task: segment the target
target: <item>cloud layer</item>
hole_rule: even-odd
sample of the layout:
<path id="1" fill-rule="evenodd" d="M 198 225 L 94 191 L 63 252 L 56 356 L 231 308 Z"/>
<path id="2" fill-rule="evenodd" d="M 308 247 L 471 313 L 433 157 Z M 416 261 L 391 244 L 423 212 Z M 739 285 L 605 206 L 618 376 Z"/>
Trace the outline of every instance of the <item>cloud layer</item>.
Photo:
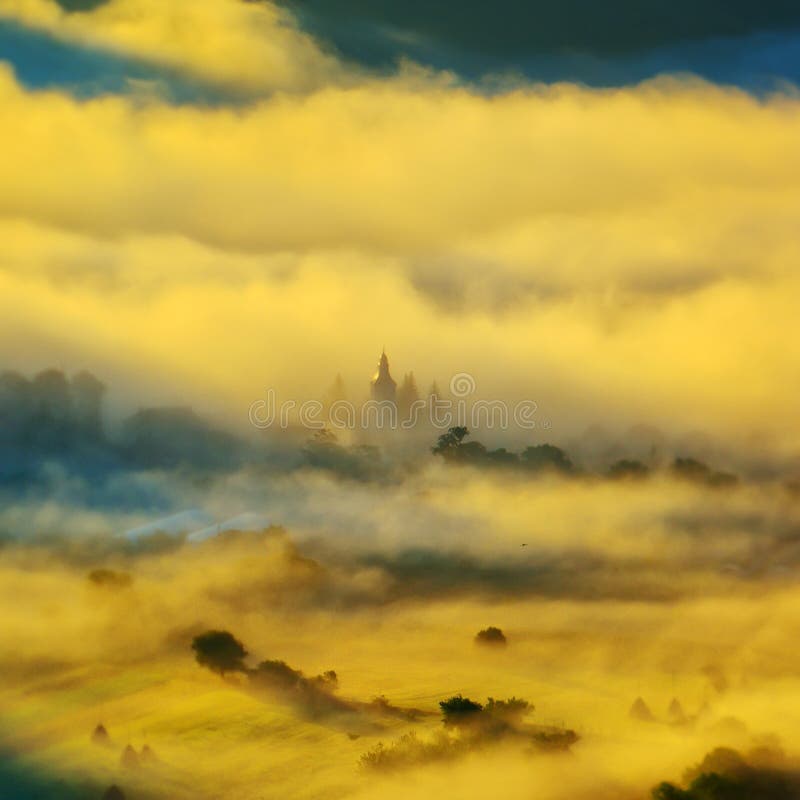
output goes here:
<path id="1" fill-rule="evenodd" d="M 4 69 L 0 84 L 9 158 L 0 174 L 0 212 L 4 251 L 0 266 L 7 361 L 14 365 L 94 367 L 111 379 L 138 374 L 144 387 L 170 373 L 177 394 L 208 397 L 214 408 L 243 409 L 273 384 L 287 393 L 319 393 L 333 377 L 310 366 L 326 362 L 359 385 L 383 342 L 401 369 L 415 368 L 424 381 L 465 370 L 475 372 L 485 392 L 531 396 L 565 425 L 599 419 L 715 428 L 726 435 L 788 430 L 796 381 L 795 257 L 800 162 L 795 155 L 799 105 L 787 94 L 764 101 L 700 82 L 663 80 L 627 89 L 597 91 L 570 86 L 520 87 L 492 97 L 455 85 L 449 77 L 409 67 L 404 74 L 255 102 L 242 109 L 177 106 L 152 98 L 110 97 L 81 101 L 63 93 L 26 90 Z"/>

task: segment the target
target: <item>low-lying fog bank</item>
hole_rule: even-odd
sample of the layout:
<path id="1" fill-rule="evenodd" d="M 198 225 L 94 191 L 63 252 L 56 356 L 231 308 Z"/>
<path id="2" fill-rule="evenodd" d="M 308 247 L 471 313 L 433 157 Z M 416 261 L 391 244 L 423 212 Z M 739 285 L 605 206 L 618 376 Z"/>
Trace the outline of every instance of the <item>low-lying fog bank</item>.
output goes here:
<path id="1" fill-rule="evenodd" d="M 489 796 L 560 798 L 646 798 L 663 781 L 660 798 L 706 796 L 683 775 L 717 747 L 733 748 L 742 759 L 715 756 L 711 772 L 731 772 L 734 790 L 771 780 L 768 797 L 791 797 L 800 715 L 800 659 L 792 646 L 800 623 L 798 501 L 781 483 L 742 483 L 721 489 L 665 475 L 627 481 L 524 476 L 435 463 L 397 483 L 343 481 L 314 469 L 279 477 L 248 469 L 200 481 L 190 474 L 133 472 L 105 491 L 159 493 L 167 504 L 130 503 L 125 510 L 79 503 L 82 490 L 62 475 L 48 504 L 21 496 L 0 511 L 4 537 L 1 571 L 3 774 L 21 798 L 43 796 L 57 783 L 61 797 L 99 797 L 114 784 L 132 798 L 382 797 Z M 531 706 L 517 724 L 477 736 L 443 724 L 439 703 L 458 694 L 489 709 L 488 700 L 524 699 Z M 192 641 L 214 630 L 228 632 L 247 649 L 240 668 L 219 675 L 196 662 Z M 491 626 L 501 629 L 504 640 L 494 646 L 476 643 L 476 633 Z M 92 736 L 100 723 L 108 736 L 99 743 Z M 541 746 L 552 734 L 564 747 Z M 577 742 L 557 737 L 572 730 Z"/>

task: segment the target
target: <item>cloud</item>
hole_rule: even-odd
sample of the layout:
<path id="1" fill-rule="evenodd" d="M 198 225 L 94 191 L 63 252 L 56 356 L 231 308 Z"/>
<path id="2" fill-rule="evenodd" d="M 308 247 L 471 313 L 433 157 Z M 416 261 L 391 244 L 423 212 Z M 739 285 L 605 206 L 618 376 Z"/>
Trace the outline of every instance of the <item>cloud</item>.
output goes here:
<path id="1" fill-rule="evenodd" d="M 338 60 L 321 50 L 313 40 L 294 25 L 291 17 L 272 4 L 261 5 L 230 0 L 206 0 L 188 5 L 177 0 L 112 0 L 102 3 L 58 3 L 53 0 L 9 0 L 0 11 L 0 16 L 35 30 L 44 31 L 65 42 L 149 62 L 180 71 L 212 84 L 243 94 L 288 90 L 297 91 L 306 90 L 329 80 L 345 77 Z"/>
<path id="2" fill-rule="evenodd" d="M 55 93 L 25 93 L 7 72 L 0 83 L 4 112 L 15 119 L 15 165 L 4 174 L 2 213 L 101 235 L 181 234 L 218 247 L 270 252 L 326 247 L 374 249 L 423 256 L 448 253 L 454 258 L 473 258 L 556 279 L 557 270 L 584 280 L 593 276 L 585 260 L 594 248 L 604 282 L 610 262 L 622 276 L 653 272 L 686 273 L 757 268 L 743 262 L 771 240 L 757 233 L 762 222 L 776 239 L 766 257 L 787 244 L 792 218 L 781 202 L 794 194 L 800 165 L 789 147 L 797 115 L 797 103 L 781 95 L 766 103 L 701 83 L 664 81 L 620 91 L 591 91 L 568 86 L 530 87 L 491 99 L 422 74 L 362 83 L 353 89 L 330 88 L 307 97 L 268 100 L 236 113 L 229 109 L 174 108 L 155 102 L 142 105 L 116 97 L 80 103 Z M 621 132 L 636 130 L 636 146 L 619 147 Z M 83 202 L 71 202 L 79 186 Z M 576 243 L 564 251 L 568 234 Z"/>
<path id="3" fill-rule="evenodd" d="M 365 392 L 367 368 L 384 342 L 398 369 L 414 369 L 423 384 L 466 369 L 488 395 L 530 397 L 565 436 L 593 421 L 666 420 L 667 426 L 708 428 L 727 437 L 792 430 L 795 372 L 796 214 L 800 167 L 794 143 L 799 103 L 788 93 L 762 100 L 695 81 L 663 80 L 615 91 L 527 85 L 490 97 L 458 85 L 450 77 L 409 67 L 391 78 L 360 78 L 346 86 L 327 81 L 320 90 L 265 99 L 240 107 L 173 106 L 154 98 L 108 97 L 80 101 L 62 92 L 25 90 L 6 69 L 0 76 L 5 152 L 14 152 L 0 175 L 0 224 L 5 248 L 0 270 L 3 342 L 9 366 L 92 368 L 110 384 L 133 385 L 139 397 L 169 392 L 172 404 L 191 404 L 240 420 L 270 384 L 300 400 L 319 393 L 338 370 Z"/>
<path id="4" fill-rule="evenodd" d="M 196 545 L 173 543 L 170 549 L 126 548 L 109 531 L 128 523 L 120 515 L 106 514 L 107 532 L 80 529 L 78 516 L 66 506 L 17 510 L 16 523 L 30 535 L 4 547 L 0 561 L 0 621 L 12 649 L 0 656 L 6 680 L 3 729 L 35 773 L 104 786 L 111 782 L 181 799 L 210 784 L 219 796 L 240 797 L 263 787 L 265 765 L 286 795 L 309 790 L 285 764 L 312 770 L 316 797 L 334 787 L 362 797 L 424 797 L 480 782 L 484 797 L 499 774 L 514 774 L 513 789 L 525 797 L 533 786 L 546 799 L 639 796 L 662 779 L 675 777 L 715 745 L 749 740 L 747 729 L 794 736 L 798 661 L 792 646 L 798 595 L 790 576 L 725 574 L 731 554 L 761 547 L 768 539 L 795 536 L 797 508 L 772 487 L 742 487 L 728 497 L 682 484 L 513 483 L 476 474 L 432 471 L 417 483 L 398 486 L 340 485 L 310 474 L 269 480 L 243 475 L 190 489 L 178 476 L 160 476 L 162 488 L 186 499 L 201 497 L 216 512 L 256 499 L 289 529 L 233 533 Z M 437 716 L 364 713 L 341 719 L 308 714 L 308 697 L 250 690 L 252 683 L 236 676 L 223 680 L 193 663 L 191 637 L 210 629 L 233 630 L 257 659 L 280 659 L 313 675 L 335 667 L 343 698 L 388 697 L 392 705 L 436 712 L 436 702 L 459 691 L 471 698 L 523 696 L 536 706 L 531 723 L 576 728 L 581 734 L 566 787 L 562 760 L 478 749 L 452 772 L 423 768 L 388 781 L 356 773 L 358 758 L 382 740 L 396 739 L 413 726 L 425 741 L 440 727 Z M 157 771 L 118 774 L 119 752 L 96 747 L 89 738 L 100 720 L 116 742 L 153 746 L 163 763 Z M 693 726 L 636 725 L 626 711 L 640 694 L 662 719 L 672 696 L 678 695 L 688 715 L 699 717 Z M 509 645 L 499 651 L 475 647 L 474 633 L 490 624 L 503 627 Z M 709 685 L 709 664 L 723 671 L 729 687 L 723 696 Z M 716 723 L 732 715 L 743 722 L 726 732 Z M 797 570 L 797 554 L 775 556 Z M 36 541 L 49 516 L 52 536 Z M 247 767 L 258 753 L 266 753 L 256 769 Z M 517 546 L 525 535 L 532 557 Z M 4 523 L 16 512 L 4 506 Z"/>
<path id="5" fill-rule="evenodd" d="M 35 86 L 60 86 L 81 96 L 115 93 L 157 92 L 175 102 L 240 103 L 273 91 L 309 91 L 332 81 L 349 85 L 367 70 L 384 75 L 397 72 L 407 60 L 455 73 L 490 93 L 530 80 L 550 82 L 570 81 L 598 87 L 630 84 L 662 74 L 694 74 L 761 93 L 774 90 L 782 81 L 797 81 L 798 14 L 780 2 L 757 6 L 744 1 L 723 13 L 713 6 L 662 9 L 629 5 L 628 0 L 617 0 L 615 12 L 600 14 L 584 0 L 553 8 L 535 7 L 508 0 L 490 15 L 478 3 L 461 3 L 456 14 L 444 3 L 429 7 L 348 1 L 250 2 L 246 0 L 208 0 L 190 5 L 121 0 L 17 0 L 1 9 L 0 38 L 5 58 L 13 63 L 25 82 Z M 173 35 L 186 30 L 196 36 Z"/>
<path id="6" fill-rule="evenodd" d="M 475 435 L 491 447 L 495 436 L 516 450 L 548 439 L 562 444 L 596 418 L 613 430 L 652 419 L 668 452 L 679 431 L 706 428 L 744 465 L 796 449 L 797 345 L 798 99 L 790 90 L 761 99 L 691 79 L 661 80 L 617 90 L 499 80 L 491 92 L 407 62 L 387 74 L 366 74 L 321 47 L 276 6 L 256 3 L 111 0 L 86 11 L 41 0 L 4 2 L 4 20 L 69 47 L 216 88 L 223 101 L 174 104 L 159 90 L 114 94 L 29 88 L 3 65 L 0 83 L 0 362 L 29 374 L 54 364 L 72 373 L 89 368 L 110 387 L 113 420 L 142 403 L 189 406 L 247 429 L 248 405 L 274 387 L 282 400 L 317 398 L 340 369 L 356 400 L 366 394 L 370 367 L 385 342 L 396 375 L 414 369 L 421 387 L 468 370 L 485 398 L 534 399 L 542 427 Z M 563 761 L 477 753 L 456 773 L 431 769 L 414 776 L 414 796 L 491 796 L 501 774 L 517 795 L 547 798 L 642 796 L 656 781 L 697 760 L 723 737 L 761 730 L 796 736 L 798 502 L 775 478 L 715 491 L 657 473 L 644 482 L 530 480 L 508 473 L 448 469 L 428 455 L 428 434 L 412 444 L 419 457 L 404 479 L 379 484 L 345 480 L 283 460 L 307 435 L 297 430 L 266 435 L 282 458 L 250 469 L 119 471 L 97 480 L 45 462 L 37 486 L 3 492 L 0 627 L 12 648 L 0 656 L 5 677 L 2 729 L 13 733 L 15 749 L 48 762 L 40 774 L 116 777 L 119 764 L 89 741 L 100 718 L 115 737 L 152 738 L 165 771 L 136 775 L 131 794 L 246 797 L 263 791 L 265 776 L 286 796 L 410 796 L 408 782 L 362 781 L 354 766 L 370 745 L 201 671 L 191 659 L 191 636 L 208 629 L 234 629 L 255 653 L 301 666 L 312 676 L 335 665 L 344 697 L 386 695 L 394 706 L 429 708 L 448 694 L 530 698 L 541 717 L 588 731 L 565 782 Z M 279 528 L 225 533 L 195 544 L 178 536 L 132 541 L 116 536 L 190 509 L 194 520 L 267 520 Z M 626 712 L 639 694 L 659 713 L 677 693 L 696 727 L 636 726 Z M 501 652 L 474 647 L 475 632 L 500 625 L 510 642 Z M 769 3 L 741 17 L 745 30 L 775 22 Z M 631 43 L 607 30 L 594 46 L 616 52 Z M 677 17 L 682 36 L 721 30 Z M 396 41 L 424 40 L 417 23 L 391 32 Z M 694 435 L 680 455 L 703 457 L 704 438 Z M 714 726 L 731 715 L 742 720 L 733 735 Z M 183 413 L 189 441 L 205 428 Z M 708 684 L 725 676 L 724 695 Z"/>
<path id="7" fill-rule="evenodd" d="M 203 573 L 196 589 L 217 604 L 252 612 L 264 606 L 369 608 L 426 599 L 484 598 L 495 603 L 518 597 L 574 601 L 631 601 L 637 598 L 659 603 L 697 596 L 715 597 L 736 588 L 763 585 L 780 591 L 800 567 L 800 549 L 797 542 L 798 507 L 779 485 L 742 485 L 726 493 L 657 477 L 642 483 L 522 478 L 507 474 L 429 468 L 394 485 L 341 482 L 318 473 L 251 470 L 197 480 L 191 472 L 121 474 L 96 484 L 91 492 L 77 479 L 54 474 L 43 495 L 16 498 L 8 494 L 0 522 L 7 552 L 29 552 L 32 558 L 55 558 L 86 572 L 99 568 L 128 573 L 135 568 Z M 236 516 L 240 523 L 221 526 L 223 533 L 209 538 L 185 535 Z M 121 536 L 134 528 L 149 535 Z M 166 522 L 165 535 L 158 536 L 158 521 Z M 149 494 L 158 486 L 158 505 Z M 383 514 L 372 513 L 379 500 Z"/>
<path id="8" fill-rule="evenodd" d="M 177 69 L 99 47 L 86 46 L 58 38 L 56 34 L 29 28 L 0 16 L 0 51 L 4 60 L 11 64 L 20 81 L 26 86 L 36 88 L 59 88 L 81 98 L 114 94 L 127 94 L 142 100 L 156 96 L 174 103 L 199 103 L 218 104 L 230 98 L 230 92 L 218 85 L 210 84 Z"/>

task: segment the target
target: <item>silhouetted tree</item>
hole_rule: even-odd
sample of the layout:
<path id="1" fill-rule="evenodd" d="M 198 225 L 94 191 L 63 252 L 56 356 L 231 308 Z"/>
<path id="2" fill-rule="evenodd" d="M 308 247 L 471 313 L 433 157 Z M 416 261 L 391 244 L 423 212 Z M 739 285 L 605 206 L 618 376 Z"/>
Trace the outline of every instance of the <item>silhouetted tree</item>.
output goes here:
<path id="1" fill-rule="evenodd" d="M 534 710 L 532 706 L 526 701 L 520 698 L 512 697 L 505 700 L 497 700 L 492 697 L 488 698 L 484 711 L 488 714 L 515 724 L 525 715 Z"/>
<path id="2" fill-rule="evenodd" d="M 723 472 L 712 472 L 712 473 L 708 480 L 708 485 L 713 488 L 728 488 L 736 486 L 739 482 L 739 477 L 731 473 Z"/>
<path id="3" fill-rule="evenodd" d="M 460 463 L 478 465 L 485 464 L 487 460 L 488 455 L 486 447 L 481 442 L 473 441 L 462 444 L 450 453 L 450 460 Z"/>
<path id="4" fill-rule="evenodd" d="M 695 800 L 692 795 L 688 792 L 667 782 L 663 782 L 653 789 L 651 793 L 653 800 Z"/>
<path id="5" fill-rule="evenodd" d="M 224 470 L 238 468 L 248 456 L 248 445 L 235 435 L 210 424 L 200 417 L 190 407 L 159 407 L 142 409 L 123 421 L 121 434 L 123 450 L 127 457 L 143 467 L 168 468 L 188 466 L 195 470 Z"/>
<path id="6" fill-rule="evenodd" d="M 279 660 L 266 660 L 259 663 L 252 676 L 269 683 L 284 688 L 292 688 L 298 686 L 304 679 L 302 671 L 291 668 L 285 661 Z"/>
<path id="7" fill-rule="evenodd" d="M 342 376 L 338 372 L 332 384 L 326 394 L 325 405 L 328 409 L 333 403 L 344 401 L 347 399 L 347 391 Z"/>
<path id="8" fill-rule="evenodd" d="M 672 471 L 675 476 L 680 479 L 704 484 L 713 488 L 726 488 L 736 485 L 739 480 L 737 476 L 730 473 L 713 471 L 708 465 L 693 458 L 679 458 L 673 462 Z"/>
<path id="9" fill-rule="evenodd" d="M 704 463 L 692 458 L 684 458 L 679 457 L 674 460 L 672 470 L 676 477 L 688 480 L 699 481 L 706 481 L 711 474 L 710 468 Z"/>
<path id="10" fill-rule="evenodd" d="M 747 762 L 737 750 L 727 747 L 717 747 L 708 753 L 699 764 L 687 770 L 684 776 L 684 782 L 692 782 L 704 774 L 713 773 L 736 777 L 741 777 L 747 774 L 749 768 Z"/>
<path id="11" fill-rule="evenodd" d="M 298 688 L 314 692 L 320 691 L 326 693 L 333 693 L 338 686 L 338 674 L 333 670 L 328 670 L 314 677 L 306 677 L 301 670 L 297 670 L 289 666 L 284 660 L 265 660 L 258 664 L 257 668 L 250 672 L 250 677 L 278 688 L 287 689 Z"/>
<path id="12" fill-rule="evenodd" d="M 101 438 L 103 434 L 101 413 L 105 386 L 91 373 L 84 371 L 74 376 L 70 383 L 70 390 L 72 401 L 73 420 L 77 429 L 82 435 L 96 440 Z"/>
<path id="13" fill-rule="evenodd" d="M 338 676 L 335 670 L 327 670 L 321 674 L 318 678 L 322 683 L 327 685 L 331 687 L 338 687 Z"/>
<path id="14" fill-rule="evenodd" d="M 316 432 L 303 449 L 303 454 L 307 463 L 314 468 L 327 470 L 340 476 L 360 481 L 368 481 L 385 479 L 389 473 L 387 465 L 383 462 L 380 449 L 372 445 L 358 445 L 347 447 L 340 445 L 334 432 L 324 429 Z"/>
<path id="15" fill-rule="evenodd" d="M 32 387 L 30 381 L 19 373 L 5 370 L 0 376 L 0 441 L 23 442 L 29 432 L 33 412 L 32 407 Z"/>
<path id="16" fill-rule="evenodd" d="M 678 725 L 687 723 L 687 717 L 680 702 L 677 698 L 673 698 L 670 703 L 668 709 L 668 715 L 672 723 Z"/>
<path id="17" fill-rule="evenodd" d="M 551 752 L 568 751 L 570 747 L 578 741 L 580 737 L 573 729 L 559 729 L 557 730 L 540 730 L 533 734 L 532 739 L 538 749 Z"/>
<path id="18" fill-rule="evenodd" d="M 36 375 L 31 385 L 31 407 L 33 412 L 31 430 L 36 447 L 44 449 L 59 449 L 69 444 L 73 432 L 71 428 L 72 399 L 68 382 L 63 372 L 59 370 L 49 369 Z"/>
<path id="19" fill-rule="evenodd" d="M 194 638 L 192 644 L 197 662 L 222 675 L 226 672 L 237 671 L 246 671 L 243 661 L 248 654 L 243 644 L 227 631 L 209 631 Z"/>
<path id="20" fill-rule="evenodd" d="M 121 766 L 131 769 L 138 769 L 140 765 L 139 758 L 134 748 L 129 743 L 123 750 L 121 754 L 120 761 Z"/>
<path id="21" fill-rule="evenodd" d="M 651 710 L 642 698 L 638 697 L 629 710 L 629 716 L 633 719 L 641 721 L 650 722 L 654 721 L 654 717 Z"/>
<path id="22" fill-rule="evenodd" d="M 323 446 L 330 445 L 334 445 L 338 443 L 338 438 L 335 433 L 335 432 L 327 428 L 323 428 L 315 432 L 309 441 L 309 445 Z"/>
<path id="23" fill-rule="evenodd" d="M 332 430 L 326 428 L 317 431 L 309 438 L 303 450 L 304 455 L 311 466 L 323 468 L 328 468 L 332 465 L 340 463 L 346 456 L 346 450 L 338 442 L 338 438 Z"/>
<path id="24" fill-rule="evenodd" d="M 93 731 L 91 739 L 95 744 L 104 745 L 110 744 L 110 737 L 107 730 L 103 724 L 99 723 Z"/>
<path id="25" fill-rule="evenodd" d="M 494 626 L 490 626 L 478 632 L 475 637 L 476 643 L 484 645 L 497 646 L 504 646 L 507 644 L 507 640 L 502 630 Z"/>
<path id="26" fill-rule="evenodd" d="M 530 470 L 537 471 L 552 470 L 563 473 L 570 473 L 574 471 L 574 466 L 564 451 L 558 447 L 548 444 L 527 447 L 521 454 L 521 463 Z"/>
<path id="27" fill-rule="evenodd" d="M 102 797 L 102 800 L 126 800 L 126 797 L 124 793 L 121 788 L 116 785 L 112 785 L 105 791 Z"/>
<path id="28" fill-rule="evenodd" d="M 685 789 L 670 783 L 662 783 L 653 789 L 651 795 L 654 800 L 796 800 L 800 795 L 800 777 L 780 752 L 768 749 L 764 752 L 757 750 L 752 752 L 747 760 L 737 751 L 725 747 L 715 749 L 706 756 L 700 764 L 688 770 L 683 777 L 683 783 L 688 785 Z"/>
<path id="29" fill-rule="evenodd" d="M 492 465 L 499 466 L 517 466 L 519 463 L 519 458 L 517 454 L 509 451 L 505 448 L 500 448 L 486 453 L 486 458 Z"/>
<path id="30" fill-rule="evenodd" d="M 140 758 L 142 763 L 157 763 L 159 759 L 158 758 L 153 750 L 149 745 L 145 744 L 142 748 L 140 752 Z"/>
<path id="31" fill-rule="evenodd" d="M 470 433 L 467 427 L 461 426 L 456 426 L 450 428 L 447 432 L 439 436 L 437 443 L 432 449 L 432 452 L 437 455 L 441 455 L 446 460 L 450 460 L 456 457 L 457 452 L 462 446 L 463 441 Z"/>
<path id="32" fill-rule="evenodd" d="M 446 725 L 459 725 L 471 722 L 477 719 L 479 714 L 483 711 L 483 706 L 479 703 L 473 701 L 460 694 L 439 702 L 440 707 L 443 715 L 443 720 Z"/>
<path id="33" fill-rule="evenodd" d="M 647 477 L 650 471 L 648 467 L 640 461 L 627 459 L 621 459 L 613 464 L 610 468 L 608 474 L 611 479 L 642 479 Z"/>
<path id="34" fill-rule="evenodd" d="M 402 422 L 410 419 L 410 410 L 413 403 L 419 399 L 419 394 L 413 372 L 409 372 L 405 376 L 397 392 L 397 402 L 399 418 Z"/>

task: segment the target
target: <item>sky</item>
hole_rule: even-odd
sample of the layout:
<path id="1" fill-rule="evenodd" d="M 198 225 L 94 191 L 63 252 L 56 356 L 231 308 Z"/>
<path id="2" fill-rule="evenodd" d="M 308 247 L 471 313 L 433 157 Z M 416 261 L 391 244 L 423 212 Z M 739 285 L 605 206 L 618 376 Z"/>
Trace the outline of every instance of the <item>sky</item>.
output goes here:
<path id="1" fill-rule="evenodd" d="M 533 9 L 530 3 L 285 2 L 142 0 L 1 0 L 0 7 L 0 236 L 0 363 L 29 373 L 51 365 L 94 371 L 110 385 L 115 403 L 180 402 L 242 424 L 249 404 L 273 386 L 282 397 L 317 398 L 340 371 L 353 394 L 364 393 L 383 345 L 398 377 L 413 368 L 421 385 L 468 371 L 485 397 L 534 399 L 559 437 L 594 422 L 623 429 L 638 422 L 791 448 L 799 444 L 794 399 L 800 386 L 796 313 L 800 171 L 798 78 L 800 13 L 793 2 L 640 4 L 571 2 Z"/>

